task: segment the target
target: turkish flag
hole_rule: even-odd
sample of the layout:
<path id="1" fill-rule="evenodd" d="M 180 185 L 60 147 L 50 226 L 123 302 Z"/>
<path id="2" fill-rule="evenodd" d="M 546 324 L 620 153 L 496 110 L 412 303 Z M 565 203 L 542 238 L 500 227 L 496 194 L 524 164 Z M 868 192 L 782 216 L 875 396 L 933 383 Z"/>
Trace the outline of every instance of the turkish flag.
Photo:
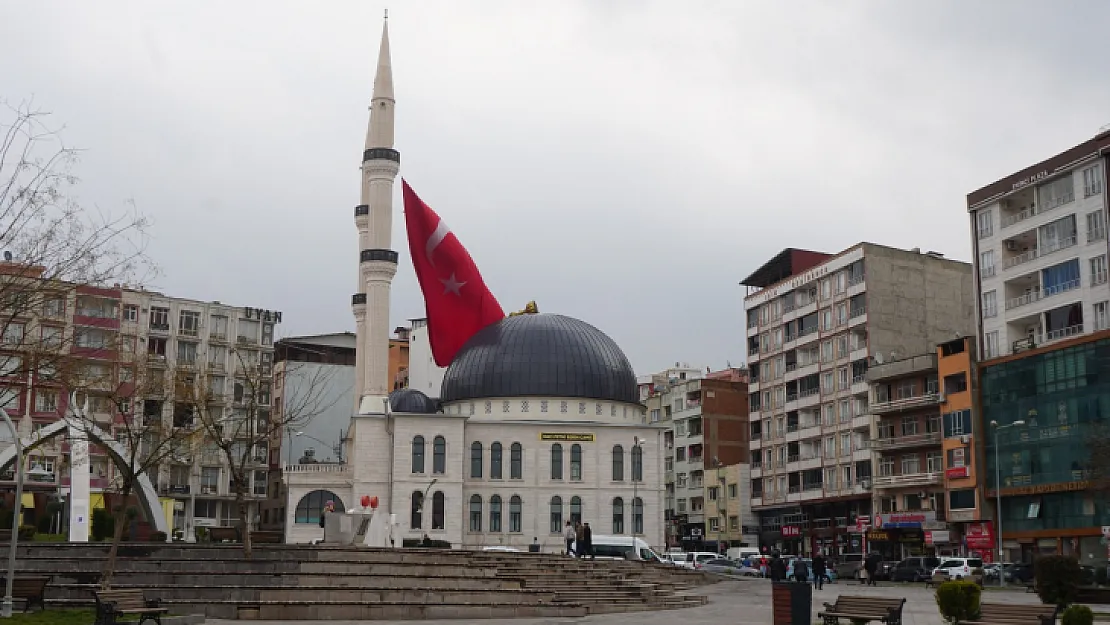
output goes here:
<path id="1" fill-rule="evenodd" d="M 486 286 L 473 260 L 443 220 L 417 196 L 408 183 L 402 180 L 405 218 L 411 258 L 425 299 L 427 321 L 432 354 L 437 365 L 443 367 L 449 365 L 463 345 L 481 329 L 504 318 L 505 314 L 495 297 Z"/>

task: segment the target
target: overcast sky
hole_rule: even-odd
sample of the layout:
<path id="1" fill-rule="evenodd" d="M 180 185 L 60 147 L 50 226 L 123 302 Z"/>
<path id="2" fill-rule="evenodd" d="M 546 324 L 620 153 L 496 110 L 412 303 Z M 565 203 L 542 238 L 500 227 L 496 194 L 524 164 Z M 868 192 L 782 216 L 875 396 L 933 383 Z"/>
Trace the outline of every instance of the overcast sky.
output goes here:
<path id="1" fill-rule="evenodd" d="M 536 299 L 541 310 L 584 318 L 615 338 L 641 374 L 681 361 L 717 368 L 744 361 L 741 278 L 788 245 L 833 252 L 865 240 L 901 247 L 922 247 L 970 260 L 965 193 L 1089 138 L 1110 119 L 1104 25 L 1110 20 L 1110 3 L 993 1 L 861 2 L 405 1 L 389 6 L 402 174 L 444 218 L 470 252 L 507 312 Z M 162 271 L 155 287 L 173 295 L 283 310 L 282 336 L 354 329 L 349 296 L 356 291 L 358 247 L 353 215 L 381 26 L 382 2 L 0 2 L 0 97 L 17 102 L 30 96 L 64 125 L 67 143 L 87 149 L 79 169 L 81 201 L 112 210 L 131 200 L 154 221 L 152 255 Z M 423 314 L 423 303 L 408 257 L 397 184 L 393 247 L 403 253 L 393 292 L 393 325 Z"/>

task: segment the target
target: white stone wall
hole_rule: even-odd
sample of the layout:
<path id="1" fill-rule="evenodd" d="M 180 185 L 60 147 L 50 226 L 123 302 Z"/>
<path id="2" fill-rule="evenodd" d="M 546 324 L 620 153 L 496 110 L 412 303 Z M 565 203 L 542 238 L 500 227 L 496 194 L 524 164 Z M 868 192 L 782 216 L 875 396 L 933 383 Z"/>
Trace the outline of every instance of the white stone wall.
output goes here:
<path id="1" fill-rule="evenodd" d="M 431 351 L 426 322 L 422 320 L 414 320 L 409 341 L 409 387 L 422 392 L 430 397 L 439 398 L 446 368 L 437 366 L 434 361 Z"/>

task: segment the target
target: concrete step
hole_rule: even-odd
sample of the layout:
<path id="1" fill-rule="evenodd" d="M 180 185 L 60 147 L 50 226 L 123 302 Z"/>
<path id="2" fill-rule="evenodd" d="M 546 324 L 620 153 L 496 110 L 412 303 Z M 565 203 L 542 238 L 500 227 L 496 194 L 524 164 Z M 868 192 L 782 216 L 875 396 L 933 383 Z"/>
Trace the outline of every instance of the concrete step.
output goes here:
<path id="1" fill-rule="evenodd" d="M 551 604 L 555 593 L 532 590 L 467 590 L 457 591 L 425 588 L 393 589 L 340 588 L 330 587 L 272 587 L 244 586 L 232 587 L 211 585 L 205 586 L 166 586 L 113 584 L 113 590 L 142 589 L 146 596 L 164 601 L 231 601 L 241 603 L 280 601 L 299 603 L 327 602 L 373 604 L 460 604 L 475 602 L 496 605 L 536 605 Z M 48 586 L 47 599 L 79 601 L 91 601 L 93 588 L 83 585 L 67 586 Z"/>
<path id="2" fill-rule="evenodd" d="M 166 572 L 154 574 L 120 571 L 113 574 L 113 584 L 127 586 L 131 585 L 164 587 L 181 586 L 209 586 L 214 585 L 228 587 L 248 586 L 267 587 L 326 587 L 380 589 L 405 589 L 412 588 L 458 590 L 518 590 L 524 587 L 521 581 L 510 579 L 473 577 L 360 575 L 252 575 L 237 573 L 212 573 L 208 574 L 190 573 L 179 574 Z M 52 585 L 80 584 L 95 585 L 97 578 L 77 579 L 72 573 L 60 572 L 52 579 Z"/>

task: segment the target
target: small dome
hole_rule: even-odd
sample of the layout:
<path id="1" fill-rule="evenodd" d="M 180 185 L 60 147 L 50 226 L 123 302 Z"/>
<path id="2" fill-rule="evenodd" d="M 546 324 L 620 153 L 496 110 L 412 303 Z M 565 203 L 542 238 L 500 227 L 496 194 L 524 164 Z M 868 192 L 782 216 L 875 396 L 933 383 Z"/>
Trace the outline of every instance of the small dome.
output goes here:
<path id="1" fill-rule="evenodd" d="M 639 397 L 635 374 L 626 356 L 612 339 L 590 324 L 566 316 L 550 314 L 524 314 L 506 318 L 481 330 L 464 345 L 447 370 L 442 384 L 441 399 L 446 402 L 480 398 L 511 397 L 551 397 L 592 399 L 638 403 Z"/>
<path id="2" fill-rule="evenodd" d="M 436 401 L 417 389 L 404 388 L 393 391 L 389 394 L 390 407 L 393 412 L 411 413 L 420 414 L 433 414 L 437 412 L 438 408 Z"/>

